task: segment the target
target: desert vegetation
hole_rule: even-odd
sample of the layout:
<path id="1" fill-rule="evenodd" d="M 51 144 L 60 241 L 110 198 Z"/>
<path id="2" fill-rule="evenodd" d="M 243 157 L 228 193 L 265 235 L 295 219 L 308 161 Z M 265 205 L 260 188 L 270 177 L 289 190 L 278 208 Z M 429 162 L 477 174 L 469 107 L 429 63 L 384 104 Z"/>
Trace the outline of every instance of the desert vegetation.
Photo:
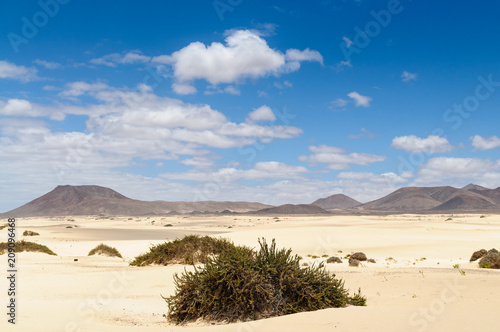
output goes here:
<path id="1" fill-rule="evenodd" d="M 233 248 L 234 244 L 225 239 L 214 238 L 207 236 L 190 235 L 181 239 L 177 239 L 171 242 L 167 242 L 152 246 L 149 252 L 136 257 L 130 264 L 134 266 L 144 266 L 154 264 L 160 265 L 179 264 L 194 264 L 207 262 L 210 257 L 218 255 L 225 251 Z"/>
<path id="2" fill-rule="evenodd" d="M 496 249 L 492 249 L 487 252 L 487 254 L 483 256 L 479 262 L 479 267 L 482 268 L 500 269 L 500 254 Z"/>
<path id="3" fill-rule="evenodd" d="M 115 248 L 101 243 L 93 249 L 88 253 L 88 256 L 95 255 L 102 255 L 112 257 L 117 257 L 122 258 L 122 256 L 119 251 Z"/>
<path id="4" fill-rule="evenodd" d="M 39 236 L 40 234 L 36 232 L 28 230 L 26 230 L 23 232 L 23 236 Z"/>
<path id="5" fill-rule="evenodd" d="M 23 252 L 36 252 L 45 253 L 51 255 L 58 255 L 51 250 L 47 247 L 47 246 L 32 242 L 22 240 L 20 241 L 16 241 L 15 244 L 15 249 L 16 253 Z M 0 255 L 2 255 L 9 251 L 8 250 L 9 247 L 7 242 L 1 242 L 0 245 Z"/>
<path id="6" fill-rule="evenodd" d="M 366 305 L 366 299 L 359 291 L 351 297 L 344 287 L 344 282 L 325 270 L 322 263 L 304 268 L 300 267 L 298 255 L 293 256 L 291 249 L 277 249 L 274 239 L 269 246 L 264 239 L 259 240 L 260 248 L 257 252 L 247 247 L 230 245 L 216 256 L 209 257 L 202 268 L 195 268 L 194 272 L 185 271 L 182 275 L 174 275 L 176 292 L 173 296 L 164 298 L 169 307 L 167 318 L 176 324 L 180 324 L 201 319 L 209 321 L 225 322 L 244 321 L 335 307 L 343 307 L 349 304 L 356 305 Z"/>

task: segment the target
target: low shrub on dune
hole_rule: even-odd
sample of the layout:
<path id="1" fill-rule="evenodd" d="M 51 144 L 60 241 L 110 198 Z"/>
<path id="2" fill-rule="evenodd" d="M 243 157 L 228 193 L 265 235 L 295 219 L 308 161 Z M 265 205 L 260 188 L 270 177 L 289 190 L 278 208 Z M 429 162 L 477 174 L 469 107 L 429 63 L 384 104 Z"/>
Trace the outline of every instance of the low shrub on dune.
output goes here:
<path id="1" fill-rule="evenodd" d="M 32 242 L 22 240 L 20 241 L 16 241 L 15 244 L 15 251 L 16 253 L 23 252 L 36 252 L 45 253 L 51 255 L 58 255 L 51 250 L 47 247 L 47 246 Z M 2 255 L 8 252 L 9 245 L 7 242 L 3 242 L 1 243 L 0 244 L 0 255 Z"/>
<path id="2" fill-rule="evenodd" d="M 95 255 L 102 255 L 112 257 L 117 257 L 122 258 L 122 256 L 119 251 L 115 248 L 101 243 L 93 249 L 88 253 L 88 256 Z"/>
<path id="3" fill-rule="evenodd" d="M 344 282 L 325 270 L 323 263 L 317 266 L 300 268 L 298 255 L 292 256 L 291 249 L 276 249 L 275 241 L 269 246 L 265 240 L 259 241 L 260 248 L 258 252 L 246 247 L 231 246 L 217 256 L 208 259 L 203 268 L 195 268 L 194 272 L 185 271 L 181 276 L 175 275 L 176 292 L 173 296 L 164 298 L 170 308 L 166 317 L 171 321 L 178 324 L 204 319 L 209 321 L 228 322 L 251 320 L 308 311 L 337 307 L 343 307 L 348 304 L 357 305 L 366 305 L 366 300 L 360 292 L 350 297 L 344 286 Z"/>
<path id="4" fill-rule="evenodd" d="M 234 248 L 234 244 L 225 239 L 214 238 L 207 236 L 190 235 L 181 239 L 177 239 L 171 242 L 167 242 L 152 246 L 149 252 L 136 257 L 130 264 L 134 266 L 145 266 L 153 264 L 163 265 L 176 264 L 190 264 L 205 263 L 210 257 L 218 255 L 223 252 Z"/>

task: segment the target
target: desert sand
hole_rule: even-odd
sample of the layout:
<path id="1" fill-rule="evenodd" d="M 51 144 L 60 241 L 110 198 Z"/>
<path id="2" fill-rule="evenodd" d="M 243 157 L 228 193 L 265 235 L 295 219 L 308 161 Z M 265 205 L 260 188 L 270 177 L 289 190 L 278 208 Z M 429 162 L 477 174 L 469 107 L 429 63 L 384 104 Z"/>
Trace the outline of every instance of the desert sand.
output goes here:
<path id="1" fill-rule="evenodd" d="M 0 331 L 301 331 L 500 331 L 497 316 L 500 305 L 500 271 L 479 269 L 476 263 L 468 263 L 472 252 L 479 249 L 500 248 L 500 215 L 401 215 L 379 216 L 284 216 L 237 216 L 210 216 L 123 217 L 105 218 L 99 217 L 17 218 L 17 238 L 44 244 L 59 255 L 54 256 L 38 253 L 18 253 L 17 310 L 16 326 L 7 323 L 5 299 L 2 306 L 5 312 L 0 323 Z M 237 244 L 258 248 L 258 238 L 276 239 L 278 247 L 289 247 L 308 264 L 327 260 L 323 255 L 343 257 L 352 252 L 362 251 L 377 263 L 364 263 L 359 267 L 349 267 L 346 259 L 340 264 L 327 264 L 326 268 L 336 274 L 352 292 L 360 287 L 368 302 L 366 307 L 349 307 L 296 314 L 255 321 L 221 325 L 201 322 L 180 326 L 171 325 L 163 316 L 169 310 L 162 297 L 174 294 L 173 274 L 193 267 L 180 265 L 164 266 L 132 267 L 127 264 L 137 255 L 147 251 L 150 245 L 181 237 L 188 234 L 212 235 L 229 238 Z M 115 247 L 123 254 L 123 259 L 87 255 L 99 242 Z M 0 289 L 4 300 L 8 286 L 6 278 L 1 278 Z M 37 231 L 41 236 L 22 237 L 23 230 Z M 4 228 L 0 233 L 0 242 L 6 241 L 7 232 Z M 7 257 L 3 254 L 0 259 L 7 271 Z"/>

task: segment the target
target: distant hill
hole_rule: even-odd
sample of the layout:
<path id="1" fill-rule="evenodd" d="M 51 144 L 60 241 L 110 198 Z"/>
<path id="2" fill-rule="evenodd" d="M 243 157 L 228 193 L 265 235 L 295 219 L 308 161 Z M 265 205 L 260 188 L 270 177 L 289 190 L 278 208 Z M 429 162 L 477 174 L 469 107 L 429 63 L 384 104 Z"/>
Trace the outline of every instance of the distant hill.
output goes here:
<path id="1" fill-rule="evenodd" d="M 348 209 L 363 204 L 350 197 L 343 194 L 335 194 L 324 198 L 322 198 L 315 201 L 312 204 L 320 207 L 324 209 Z"/>
<path id="2" fill-rule="evenodd" d="M 272 206 L 259 203 L 237 202 L 214 202 L 210 201 L 200 202 L 177 202 L 155 201 L 151 202 L 131 199 L 111 189 L 99 186 L 91 185 L 75 186 L 66 185 L 62 186 L 58 186 L 50 192 L 22 206 L 8 212 L 0 214 L 1 218 L 11 217 L 54 216 L 85 215 L 99 215 L 116 216 L 120 215 L 133 216 L 163 214 L 167 214 L 173 211 L 177 213 L 189 213 L 195 211 L 204 211 L 211 213 L 227 210 L 237 212 L 248 212 L 270 207 Z"/>
<path id="3" fill-rule="evenodd" d="M 408 187 L 399 189 L 392 193 L 379 199 L 363 204 L 356 208 L 363 211 L 373 211 L 414 213 L 435 211 L 448 212 L 467 212 L 500 211 L 500 187 L 494 190 L 485 188 L 474 184 L 471 184 L 463 188 L 456 188 L 448 186 L 438 187 Z"/>
<path id="4" fill-rule="evenodd" d="M 262 209 L 252 213 L 259 214 L 263 214 L 272 215 L 277 214 L 281 215 L 294 214 L 306 215 L 319 214 L 329 214 L 329 212 L 325 210 L 318 206 L 311 204 L 300 204 L 296 205 L 290 204 L 286 204 L 280 206 Z"/>

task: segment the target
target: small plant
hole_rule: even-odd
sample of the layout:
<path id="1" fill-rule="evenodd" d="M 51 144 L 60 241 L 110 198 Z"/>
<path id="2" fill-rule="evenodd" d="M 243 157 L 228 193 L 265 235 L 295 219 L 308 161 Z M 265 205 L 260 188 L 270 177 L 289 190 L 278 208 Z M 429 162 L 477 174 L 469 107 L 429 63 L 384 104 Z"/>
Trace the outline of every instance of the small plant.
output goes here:
<path id="1" fill-rule="evenodd" d="M 343 307 L 348 304 L 365 305 L 367 300 L 359 292 L 350 298 L 342 280 L 336 279 L 322 265 L 300 268 L 298 256 L 293 256 L 290 249 L 276 249 L 275 240 L 269 246 L 263 238 L 260 242 L 260 250 L 256 252 L 246 247 L 233 246 L 216 257 L 210 258 L 203 267 L 192 272 L 185 271 L 181 276 L 174 275 L 176 292 L 172 297 L 164 298 L 168 305 L 169 311 L 166 317 L 177 325 L 201 319 L 208 321 L 230 322 L 252 320 L 301 312 L 336 307 Z"/>
<path id="2" fill-rule="evenodd" d="M 320 258 L 320 257 L 316 255 L 312 255 L 314 256 L 311 256 L 311 258 L 315 259 Z"/>
<path id="3" fill-rule="evenodd" d="M 43 245 L 36 243 L 22 240 L 20 241 L 16 241 L 15 244 L 15 250 L 17 253 L 22 252 L 39 252 L 57 256 L 58 255 L 44 245 Z M 0 255 L 2 255 L 7 252 L 9 247 L 7 242 L 1 242 L 0 245 Z"/>
<path id="4" fill-rule="evenodd" d="M 36 232 L 27 230 L 26 229 L 23 233 L 23 236 L 39 236 L 40 234 Z"/>
<path id="5" fill-rule="evenodd" d="M 463 270 L 459 269 L 459 271 L 462 276 L 466 276 L 466 272 Z"/>
<path id="6" fill-rule="evenodd" d="M 450 221 L 454 220 L 450 217 L 446 219 L 446 221 Z"/>
<path id="7" fill-rule="evenodd" d="M 356 306 L 366 306 L 367 299 L 365 298 L 367 297 L 362 296 L 361 292 L 361 288 L 359 288 L 357 293 L 356 293 L 351 297 L 349 298 L 348 303 L 349 304 Z"/>
<path id="8" fill-rule="evenodd" d="M 8 223 L 4 223 L 6 224 L 0 225 L 0 230 L 4 229 L 4 228 L 8 227 Z"/>
<path id="9" fill-rule="evenodd" d="M 342 250 L 338 250 L 338 253 L 343 253 L 343 251 Z"/>
<path id="10" fill-rule="evenodd" d="M 483 215 L 481 215 L 480 218 L 485 218 L 485 216 Z"/>
<path id="11" fill-rule="evenodd" d="M 459 264 L 454 264 L 453 267 L 455 269 L 459 269 Z"/>
<path id="12" fill-rule="evenodd" d="M 66 226 L 66 228 L 73 228 L 73 226 Z"/>
<path id="13" fill-rule="evenodd" d="M 102 255 L 112 257 L 117 257 L 122 258 L 122 256 L 119 251 L 115 248 L 101 243 L 93 249 L 88 253 L 88 256 L 95 255 Z"/>
<path id="14" fill-rule="evenodd" d="M 181 239 L 177 239 L 171 242 L 167 242 L 152 246 L 149 252 L 138 256 L 129 264 L 133 266 L 144 266 L 153 264 L 166 265 L 179 263 L 182 264 L 188 264 L 205 263 L 210 256 L 219 254 L 234 247 L 233 243 L 225 239 L 219 239 L 206 236 L 202 237 L 197 235 L 190 235 Z"/>
<path id="15" fill-rule="evenodd" d="M 324 254 L 323 253 L 322 258 L 326 258 L 330 256 L 328 254 Z"/>

